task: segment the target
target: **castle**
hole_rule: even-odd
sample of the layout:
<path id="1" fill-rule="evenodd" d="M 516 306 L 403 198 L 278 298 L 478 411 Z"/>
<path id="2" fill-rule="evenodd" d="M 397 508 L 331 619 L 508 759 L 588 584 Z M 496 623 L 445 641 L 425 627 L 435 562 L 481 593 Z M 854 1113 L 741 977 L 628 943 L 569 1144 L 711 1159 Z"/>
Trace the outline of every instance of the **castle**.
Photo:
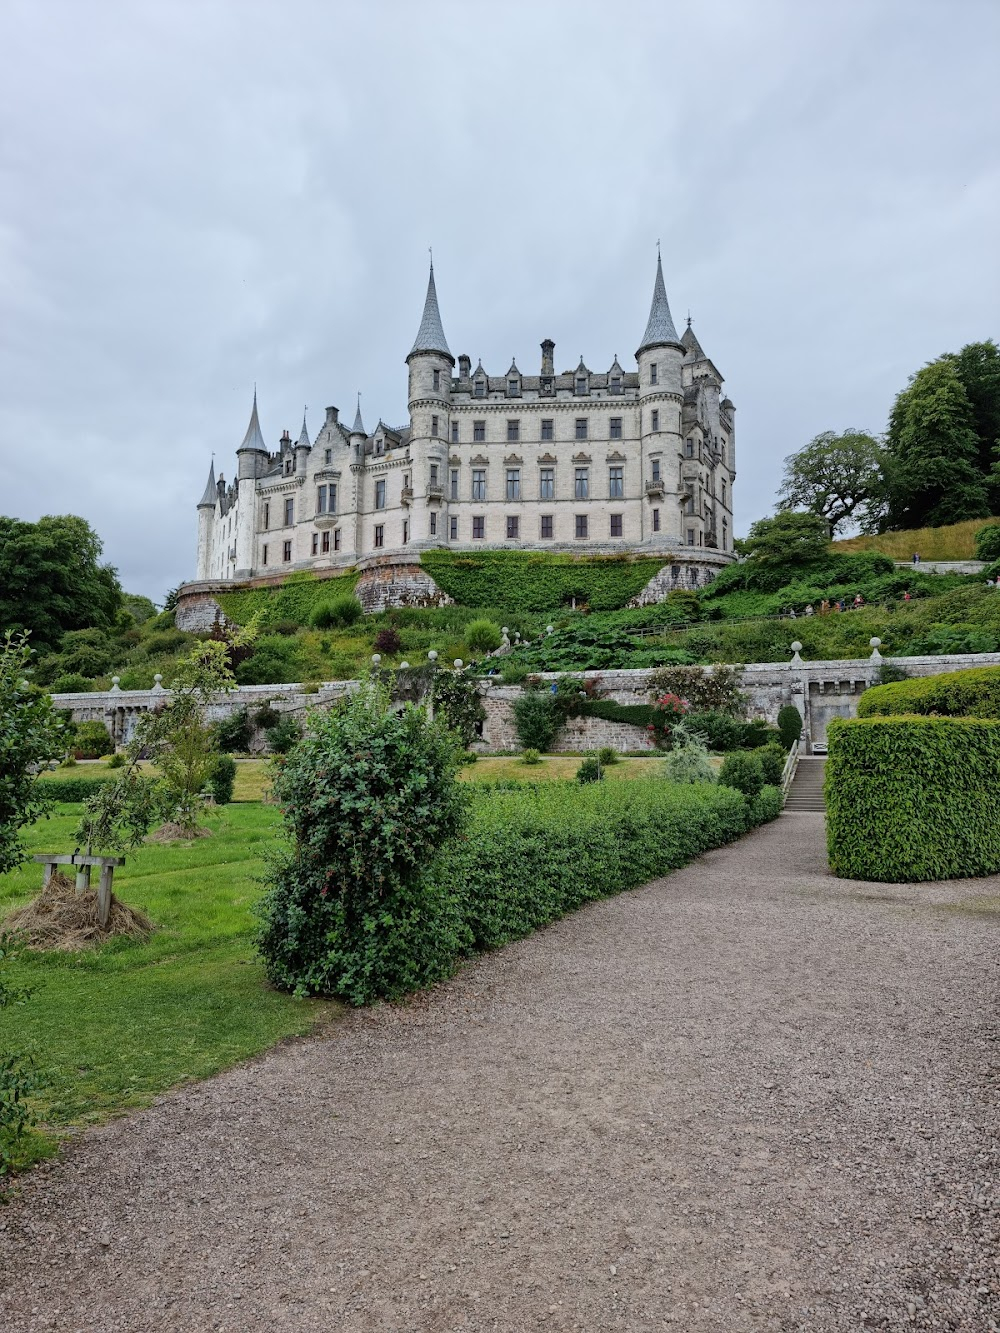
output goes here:
<path id="1" fill-rule="evenodd" d="M 337 569 L 384 556 L 418 561 L 420 549 L 507 548 L 584 553 L 663 554 L 671 563 L 673 583 L 699 584 L 732 558 L 732 494 L 735 475 L 734 404 L 721 397 L 723 378 L 703 351 L 690 325 L 677 336 L 658 259 L 650 315 L 636 355 L 637 371 L 625 371 L 616 358 L 607 372 L 592 372 L 581 359 L 574 371 L 556 372 L 553 341 L 543 341 L 539 373 L 523 374 L 514 361 L 504 375 L 491 375 L 465 355 L 453 358 L 444 334 L 432 265 L 422 318 L 409 356 L 408 425 L 365 430 L 359 408 L 349 429 L 331 406 L 315 439 L 310 440 L 305 420 L 297 441 L 285 430 L 275 451 L 269 450 L 260 428 L 255 391 L 249 427 L 237 453 L 237 479 L 228 485 L 211 470 L 198 510 L 198 580 L 239 580 L 306 569 Z"/>

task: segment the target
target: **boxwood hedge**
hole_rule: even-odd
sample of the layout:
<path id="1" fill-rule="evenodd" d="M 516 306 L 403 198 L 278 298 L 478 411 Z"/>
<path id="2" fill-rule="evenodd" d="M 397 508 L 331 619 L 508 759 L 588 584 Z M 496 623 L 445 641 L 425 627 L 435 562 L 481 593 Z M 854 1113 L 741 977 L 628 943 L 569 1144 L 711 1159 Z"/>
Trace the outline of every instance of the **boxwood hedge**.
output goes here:
<path id="1" fill-rule="evenodd" d="M 828 730 L 829 751 L 826 767 L 827 838 L 830 867 L 839 877 L 886 882 L 915 882 L 991 874 L 1000 872 L 1000 721 L 968 718 L 897 716 L 832 721 Z"/>
<path id="2" fill-rule="evenodd" d="M 42 789 L 47 797 L 56 802 L 83 802 L 102 787 L 117 780 L 117 774 L 72 778 L 41 778 Z"/>
<path id="3" fill-rule="evenodd" d="M 916 678 L 874 687 L 864 692 L 859 702 L 859 717 L 868 717 L 907 714 L 937 714 L 942 716 L 1000 718 L 1000 667 L 985 667 L 946 673 L 922 678 Z"/>

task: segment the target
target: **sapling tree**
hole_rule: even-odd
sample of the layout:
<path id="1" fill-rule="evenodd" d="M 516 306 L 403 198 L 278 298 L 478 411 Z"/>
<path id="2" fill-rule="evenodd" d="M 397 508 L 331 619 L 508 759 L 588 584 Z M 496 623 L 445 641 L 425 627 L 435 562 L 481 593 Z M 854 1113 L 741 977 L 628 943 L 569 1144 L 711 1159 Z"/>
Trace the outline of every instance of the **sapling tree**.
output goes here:
<path id="1" fill-rule="evenodd" d="M 36 691 L 27 681 L 32 655 L 27 634 L 8 631 L 0 642 L 0 874 L 10 870 L 23 862 L 27 857 L 20 831 L 47 811 L 50 805 L 37 778 L 42 765 L 62 754 L 64 747 L 64 724 L 52 707 L 49 697 Z"/>

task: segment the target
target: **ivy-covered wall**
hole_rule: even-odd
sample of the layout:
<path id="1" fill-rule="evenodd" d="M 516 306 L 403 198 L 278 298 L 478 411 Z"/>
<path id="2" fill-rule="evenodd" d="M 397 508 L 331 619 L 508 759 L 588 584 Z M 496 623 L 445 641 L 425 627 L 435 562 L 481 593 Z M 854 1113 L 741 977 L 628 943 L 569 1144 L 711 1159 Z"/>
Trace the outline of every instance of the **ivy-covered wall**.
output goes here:
<path id="1" fill-rule="evenodd" d="M 464 606 L 543 612 L 571 604 L 574 598 L 596 612 L 619 609 L 635 597 L 664 565 L 663 558 L 614 556 L 574 557 L 570 555 L 499 550 L 468 554 L 435 551 L 422 553 L 421 563 L 440 588 L 457 603 Z"/>

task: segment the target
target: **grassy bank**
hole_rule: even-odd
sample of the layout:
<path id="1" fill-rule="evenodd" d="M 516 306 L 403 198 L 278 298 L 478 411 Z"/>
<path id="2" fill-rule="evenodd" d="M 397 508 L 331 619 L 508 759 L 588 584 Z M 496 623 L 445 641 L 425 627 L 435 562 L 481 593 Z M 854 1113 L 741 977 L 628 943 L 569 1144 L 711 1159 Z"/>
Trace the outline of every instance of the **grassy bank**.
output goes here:
<path id="1" fill-rule="evenodd" d="M 831 549 L 838 554 L 848 554 L 861 551 L 876 551 L 898 560 L 910 560 L 916 551 L 924 561 L 955 561 L 975 559 L 975 534 L 984 526 L 1000 520 L 981 518 L 941 527 L 899 531 L 870 536 L 859 536 L 834 542 Z"/>

